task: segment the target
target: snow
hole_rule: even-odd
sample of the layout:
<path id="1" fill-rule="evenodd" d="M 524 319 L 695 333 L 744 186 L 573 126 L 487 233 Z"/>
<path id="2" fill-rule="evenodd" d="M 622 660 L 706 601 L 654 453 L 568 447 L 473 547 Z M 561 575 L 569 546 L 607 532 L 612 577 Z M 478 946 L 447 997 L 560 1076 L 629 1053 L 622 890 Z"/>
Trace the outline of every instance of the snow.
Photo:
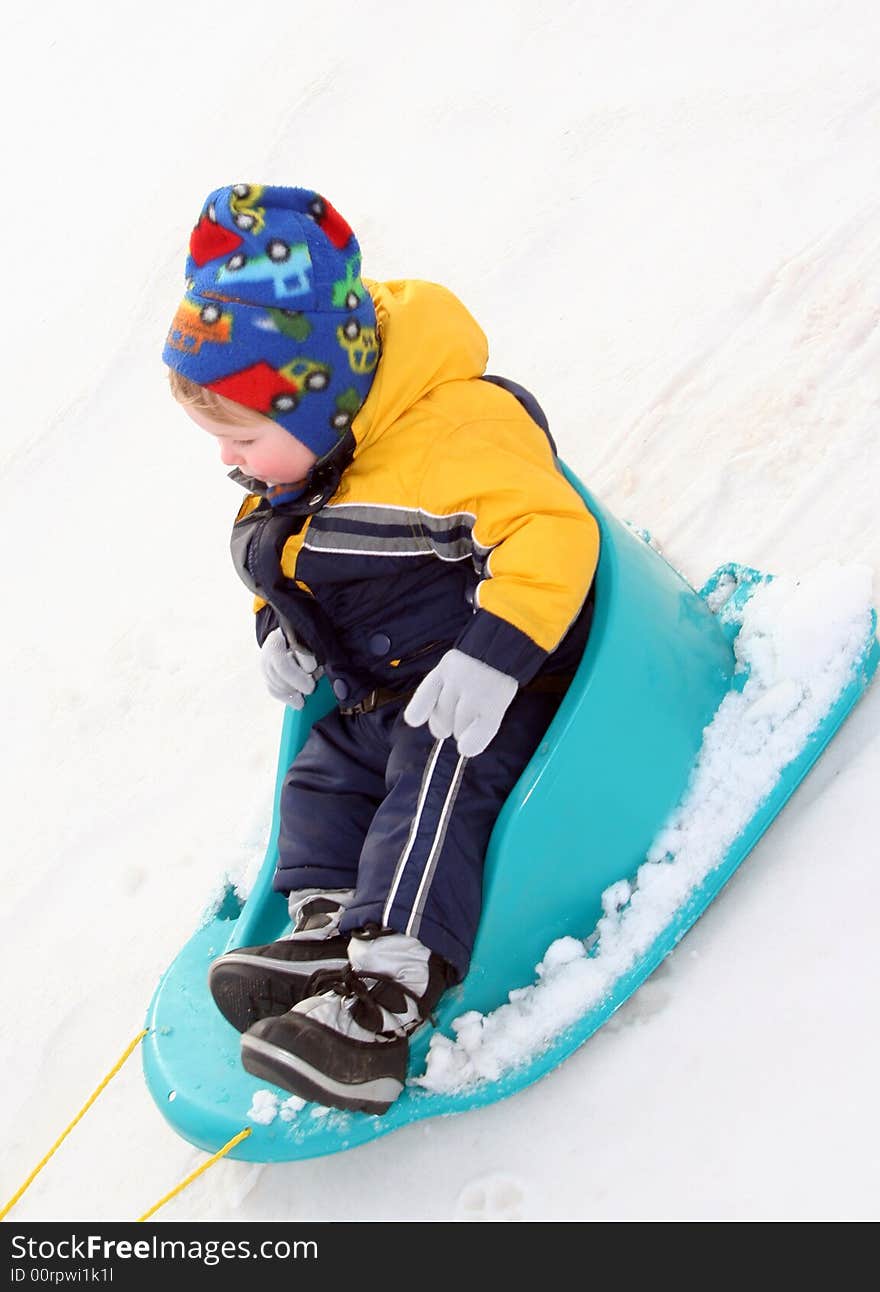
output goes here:
<path id="1" fill-rule="evenodd" d="M 249 1120 L 262 1125 L 270 1125 L 279 1115 L 282 1121 L 292 1121 L 306 1106 L 306 1100 L 294 1095 L 283 1098 L 273 1091 L 261 1089 L 254 1093 L 251 1106 L 246 1115 Z"/>
<path id="2" fill-rule="evenodd" d="M 531 387 L 544 405 L 564 459 L 617 516 L 647 530 L 696 587 L 728 560 L 777 574 L 780 593 L 827 562 L 879 570 L 878 449 L 880 346 L 879 11 L 869 0 L 741 0 L 448 4 L 438 12 L 398 1 L 324 4 L 319 25 L 253 0 L 247 57 L 228 58 L 241 44 L 240 7 L 156 3 L 127 15 L 85 0 L 14 11 L 0 55 L 7 174 L 2 474 L 7 628 L 2 641 L 4 881 L 0 917 L 5 957 L 1 1197 L 9 1198 L 139 1030 L 154 986 L 224 881 L 259 863 L 266 838 L 281 717 L 257 670 L 247 598 L 230 567 L 226 536 L 240 493 L 168 397 L 159 353 L 181 289 L 183 243 L 207 191 L 237 179 L 321 188 L 357 230 L 370 277 L 420 276 L 449 284 L 490 334 L 491 368 Z M 270 1167 L 221 1161 L 158 1212 L 157 1220 L 466 1219 L 874 1219 L 880 1203 L 876 943 L 880 688 L 872 688 L 763 840 L 673 955 L 599 1033 L 549 1077 L 507 1101 L 458 1117 L 420 1123 L 345 1155 Z M 205 1159 L 170 1130 L 146 1091 L 135 1055 L 102 1094 L 11 1213 L 18 1220 L 124 1220 L 141 1214 Z M 790 636 L 774 633 L 785 607 L 769 602 L 750 649 L 778 684 L 752 726 L 786 731 L 813 669 L 811 624 L 792 603 Z M 570 972 L 567 943 L 543 961 L 546 979 Z"/>

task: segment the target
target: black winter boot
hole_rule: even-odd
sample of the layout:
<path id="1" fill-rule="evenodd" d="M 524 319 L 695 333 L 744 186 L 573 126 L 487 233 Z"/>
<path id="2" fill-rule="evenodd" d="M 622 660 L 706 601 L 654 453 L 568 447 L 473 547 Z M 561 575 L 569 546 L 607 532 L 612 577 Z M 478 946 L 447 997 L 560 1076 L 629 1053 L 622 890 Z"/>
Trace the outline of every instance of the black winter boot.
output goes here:
<path id="1" fill-rule="evenodd" d="M 349 936 L 336 933 L 340 917 L 347 903 L 331 893 L 310 895 L 290 904 L 295 921 L 294 930 L 284 939 L 266 945 L 234 949 L 219 957 L 209 967 L 208 984 L 215 1002 L 226 1019 L 241 1033 L 260 1020 L 285 1013 L 306 995 L 309 982 L 316 972 L 339 971 L 348 966 L 347 952 Z"/>
<path id="2" fill-rule="evenodd" d="M 305 1098 L 332 1107 L 382 1115 L 403 1090 L 408 1062 L 409 1036 L 428 1016 L 453 978 L 450 965 L 414 938 L 387 930 L 354 933 L 349 944 L 349 964 L 342 972 L 315 975 L 309 995 L 281 1017 L 267 1017 L 250 1028 L 241 1039 L 242 1064 L 248 1072 Z"/>

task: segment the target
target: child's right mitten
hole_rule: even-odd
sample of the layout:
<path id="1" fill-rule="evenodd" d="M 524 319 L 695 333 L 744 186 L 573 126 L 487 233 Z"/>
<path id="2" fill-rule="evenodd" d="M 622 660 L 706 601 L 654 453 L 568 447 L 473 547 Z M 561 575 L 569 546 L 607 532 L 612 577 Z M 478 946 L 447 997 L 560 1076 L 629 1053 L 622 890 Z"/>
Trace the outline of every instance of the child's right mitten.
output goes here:
<path id="1" fill-rule="evenodd" d="M 271 695 L 295 709 L 302 709 L 306 696 L 312 693 L 321 674 L 321 670 L 314 655 L 303 645 L 296 641 L 289 645 L 280 626 L 268 634 L 261 648 L 260 657 L 266 683 Z"/>

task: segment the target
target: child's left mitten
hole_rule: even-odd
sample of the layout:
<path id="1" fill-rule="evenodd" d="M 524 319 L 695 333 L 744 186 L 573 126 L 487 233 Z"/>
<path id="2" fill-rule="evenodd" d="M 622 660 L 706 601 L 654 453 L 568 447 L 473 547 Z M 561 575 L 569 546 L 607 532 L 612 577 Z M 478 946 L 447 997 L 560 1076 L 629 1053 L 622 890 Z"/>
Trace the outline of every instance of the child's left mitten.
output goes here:
<path id="1" fill-rule="evenodd" d="M 445 654 L 419 685 L 404 711 L 404 719 L 410 726 L 418 726 L 427 721 L 429 729 L 437 739 L 455 737 L 460 755 L 471 758 L 484 751 L 496 734 L 503 718 L 518 689 L 516 679 L 457 649 L 452 649 Z"/>

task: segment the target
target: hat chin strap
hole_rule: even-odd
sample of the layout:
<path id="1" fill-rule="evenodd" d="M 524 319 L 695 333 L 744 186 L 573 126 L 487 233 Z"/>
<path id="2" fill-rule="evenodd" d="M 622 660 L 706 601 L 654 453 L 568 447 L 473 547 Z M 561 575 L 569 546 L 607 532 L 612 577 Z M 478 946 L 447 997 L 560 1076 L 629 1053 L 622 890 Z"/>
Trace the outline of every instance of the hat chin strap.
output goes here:
<path id="1" fill-rule="evenodd" d="M 311 515 L 318 511 L 329 501 L 338 488 L 343 472 L 353 460 L 356 444 L 353 433 L 348 428 L 331 450 L 316 461 L 309 471 L 296 497 L 279 504 L 277 508 L 290 515 Z M 227 475 L 250 493 L 265 497 L 279 486 L 269 486 L 264 482 L 246 475 L 237 468 Z"/>

